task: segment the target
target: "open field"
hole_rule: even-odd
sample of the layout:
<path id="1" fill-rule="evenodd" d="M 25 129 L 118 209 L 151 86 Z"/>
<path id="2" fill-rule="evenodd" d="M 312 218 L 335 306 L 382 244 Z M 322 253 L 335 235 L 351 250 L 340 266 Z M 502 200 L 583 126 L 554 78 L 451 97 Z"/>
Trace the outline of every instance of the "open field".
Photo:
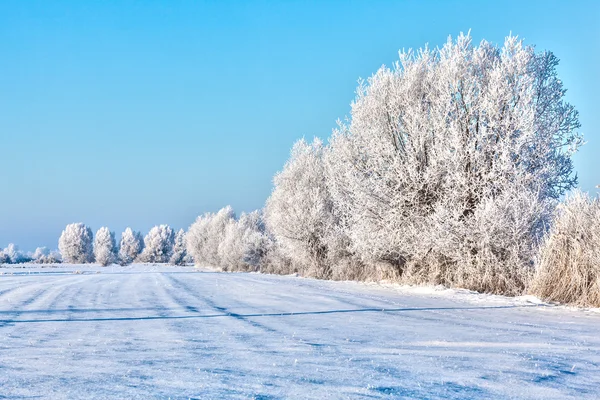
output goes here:
<path id="1" fill-rule="evenodd" d="M 143 265 L 124 267 L 65 266 L 44 269 L 34 265 L 23 268 L 0 268 L 0 360 L 0 397 L 91 398 L 376 398 L 401 397 L 436 398 L 597 398 L 600 394 L 600 313 L 568 309 L 517 299 L 471 294 L 460 291 L 415 290 L 347 282 L 320 281 L 287 276 L 199 271 L 193 268 Z"/>

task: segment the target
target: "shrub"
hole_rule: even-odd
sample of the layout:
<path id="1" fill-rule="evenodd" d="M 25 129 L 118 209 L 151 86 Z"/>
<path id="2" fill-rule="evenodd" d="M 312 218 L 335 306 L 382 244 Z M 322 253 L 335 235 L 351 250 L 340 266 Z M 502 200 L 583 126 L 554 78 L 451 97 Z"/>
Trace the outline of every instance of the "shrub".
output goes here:
<path id="1" fill-rule="evenodd" d="M 591 199 L 589 195 L 580 192 L 576 192 L 570 196 L 557 209 L 553 225 L 540 251 L 538 269 L 531 286 L 530 292 L 546 300 L 582 306 L 600 307 L 600 198 Z"/>

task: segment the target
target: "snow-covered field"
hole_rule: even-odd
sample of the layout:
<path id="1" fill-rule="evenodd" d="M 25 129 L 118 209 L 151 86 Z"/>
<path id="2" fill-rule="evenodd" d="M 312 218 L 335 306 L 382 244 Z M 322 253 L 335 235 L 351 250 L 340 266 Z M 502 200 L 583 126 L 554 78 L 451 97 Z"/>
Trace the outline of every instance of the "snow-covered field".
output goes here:
<path id="1" fill-rule="evenodd" d="M 26 397 L 61 398 L 369 398 L 405 397 L 428 398 L 600 398 L 600 313 L 539 304 L 527 298 L 513 299 L 473 294 L 462 291 L 410 289 L 386 285 L 320 281 L 287 276 L 199 271 L 189 267 L 135 265 L 127 267 L 62 266 L 58 268 L 0 268 L 0 365 L 0 398 Z"/>

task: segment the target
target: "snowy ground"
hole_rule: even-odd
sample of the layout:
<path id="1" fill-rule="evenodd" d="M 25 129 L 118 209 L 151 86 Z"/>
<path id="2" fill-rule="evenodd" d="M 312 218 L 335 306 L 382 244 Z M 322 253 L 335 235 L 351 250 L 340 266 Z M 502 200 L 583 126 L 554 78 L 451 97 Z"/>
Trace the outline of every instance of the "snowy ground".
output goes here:
<path id="1" fill-rule="evenodd" d="M 600 398 L 600 313 L 536 304 L 527 298 L 513 299 L 445 290 L 424 290 L 346 282 L 328 282 L 285 276 L 198 271 L 192 268 L 136 265 L 128 267 L 63 266 L 59 268 L 0 268 L 0 362 L 0 397 L 93 398 L 377 398 L 400 397 L 433 398 Z"/>

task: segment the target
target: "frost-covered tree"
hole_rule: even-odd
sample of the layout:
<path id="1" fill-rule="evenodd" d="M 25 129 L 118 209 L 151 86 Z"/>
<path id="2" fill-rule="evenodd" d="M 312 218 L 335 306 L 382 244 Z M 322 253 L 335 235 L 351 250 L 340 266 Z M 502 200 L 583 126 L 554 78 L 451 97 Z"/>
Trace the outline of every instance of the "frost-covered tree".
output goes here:
<path id="1" fill-rule="evenodd" d="M 38 247 L 34 252 L 31 257 L 33 262 L 37 264 L 53 264 L 61 262 L 60 253 L 57 251 L 51 251 L 45 247 Z"/>
<path id="2" fill-rule="evenodd" d="M 231 206 L 227 206 L 215 213 L 208 213 L 198 217 L 194 223 L 189 228 L 186 237 L 186 242 L 187 252 L 193 257 L 195 265 L 201 265 L 217 267 L 221 265 L 221 261 L 219 256 L 218 247 L 223 240 L 225 235 L 225 229 L 230 221 L 236 218 Z"/>
<path id="3" fill-rule="evenodd" d="M 186 242 L 185 235 L 186 237 L 185 230 L 181 229 L 176 233 L 175 237 L 172 255 L 169 262 L 174 265 L 185 265 L 187 253 L 186 248 Z"/>
<path id="4" fill-rule="evenodd" d="M 4 252 L 8 257 L 10 261 L 10 263 L 17 263 L 17 261 L 20 257 L 20 253 L 18 247 L 18 246 L 13 243 L 10 243 L 4 251 Z"/>
<path id="5" fill-rule="evenodd" d="M 144 241 L 141 233 L 133 230 L 128 227 L 122 234 L 120 242 L 118 256 L 119 260 L 122 265 L 126 265 L 132 263 L 141 253 L 144 247 Z"/>
<path id="6" fill-rule="evenodd" d="M 49 255 L 49 249 L 48 249 L 45 247 L 37 247 L 32 256 L 32 258 L 35 262 L 39 262 L 42 258 L 48 255 Z"/>
<path id="7" fill-rule="evenodd" d="M 186 237 L 186 247 L 188 255 L 192 256 L 194 262 L 197 266 L 206 264 L 205 250 L 207 246 L 208 238 L 208 227 L 214 214 L 210 213 L 205 214 L 197 217 L 197 218 L 188 229 Z"/>
<path id="8" fill-rule="evenodd" d="M 11 262 L 11 261 L 8 255 L 3 252 L 5 251 L 0 251 L 0 265 L 5 264 L 10 264 Z"/>
<path id="9" fill-rule="evenodd" d="M 172 255 L 175 236 L 173 229 L 167 225 L 162 225 L 158 226 L 154 226 L 149 232 L 144 239 L 144 249 L 140 256 L 140 257 L 143 262 L 161 263 L 167 263 Z"/>
<path id="10" fill-rule="evenodd" d="M 353 248 L 365 261 L 386 263 L 411 280 L 466 286 L 479 290 L 518 294 L 523 289 L 535 250 L 549 216 L 552 202 L 576 183 L 571 157 L 581 143 L 577 111 L 564 100 L 565 90 L 556 73 L 557 58 L 550 52 L 537 53 L 513 36 L 508 37 L 501 49 L 485 41 L 474 47 L 469 35 L 461 35 L 455 41 L 449 40 L 442 48 L 403 52 L 393 69 L 383 67 L 369 79 L 360 83 L 351 111 L 351 118 L 335 131 L 326 155 L 328 182 L 335 207 L 343 218 L 342 225 L 351 240 Z"/>
<path id="11" fill-rule="evenodd" d="M 230 219 L 226 225 L 223 239 L 219 245 L 218 249 L 221 266 L 227 270 L 239 271 L 256 270 L 260 267 L 261 262 L 267 252 L 269 245 L 269 239 L 266 233 L 261 213 L 258 210 L 248 214 L 243 213 L 238 220 Z"/>
<path id="12" fill-rule="evenodd" d="M 265 221 L 268 229 L 274 236 L 283 254 L 288 257 L 305 273 L 312 276 L 326 278 L 331 276 L 331 258 L 335 250 L 331 245 L 336 234 L 336 218 L 334 214 L 333 203 L 326 180 L 323 158 L 324 146 L 320 140 L 316 139 L 310 144 L 303 139 L 294 144 L 291 154 L 282 171 L 274 177 L 274 189 L 265 206 Z"/>
<path id="13" fill-rule="evenodd" d="M 93 234 L 90 228 L 82 223 L 74 223 L 68 225 L 62 233 L 59 239 L 58 247 L 64 261 L 70 263 L 89 263 L 93 262 Z"/>
<path id="14" fill-rule="evenodd" d="M 17 245 L 11 243 L 2 251 L 6 257 L 5 263 L 9 263 L 14 264 L 26 262 L 30 259 L 24 255 L 19 249 Z"/>
<path id="15" fill-rule="evenodd" d="M 107 227 L 101 227 L 97 232 L 95 236 L 94 243 L 94 254 L 96 262 L 103 266 L 107 266 L 117 261 L 117 250 L 114 233 L 110 231 Z"/>
<path id="16" fill-rule="evenodd" d="M 50 254 L 50 250 L 45 247 L 38 247 L 31 255 L 31 259 L 34 263 L 39 264 L 44 264 L 48 263 Z"/>
<path id="17" fill-rule="evenodd" d="M 62 263 L 62 257 L 59 251 L 57 250 L 52 250 L 46 257 L 42 259 L 43 263 L 49 264 Z"/>

